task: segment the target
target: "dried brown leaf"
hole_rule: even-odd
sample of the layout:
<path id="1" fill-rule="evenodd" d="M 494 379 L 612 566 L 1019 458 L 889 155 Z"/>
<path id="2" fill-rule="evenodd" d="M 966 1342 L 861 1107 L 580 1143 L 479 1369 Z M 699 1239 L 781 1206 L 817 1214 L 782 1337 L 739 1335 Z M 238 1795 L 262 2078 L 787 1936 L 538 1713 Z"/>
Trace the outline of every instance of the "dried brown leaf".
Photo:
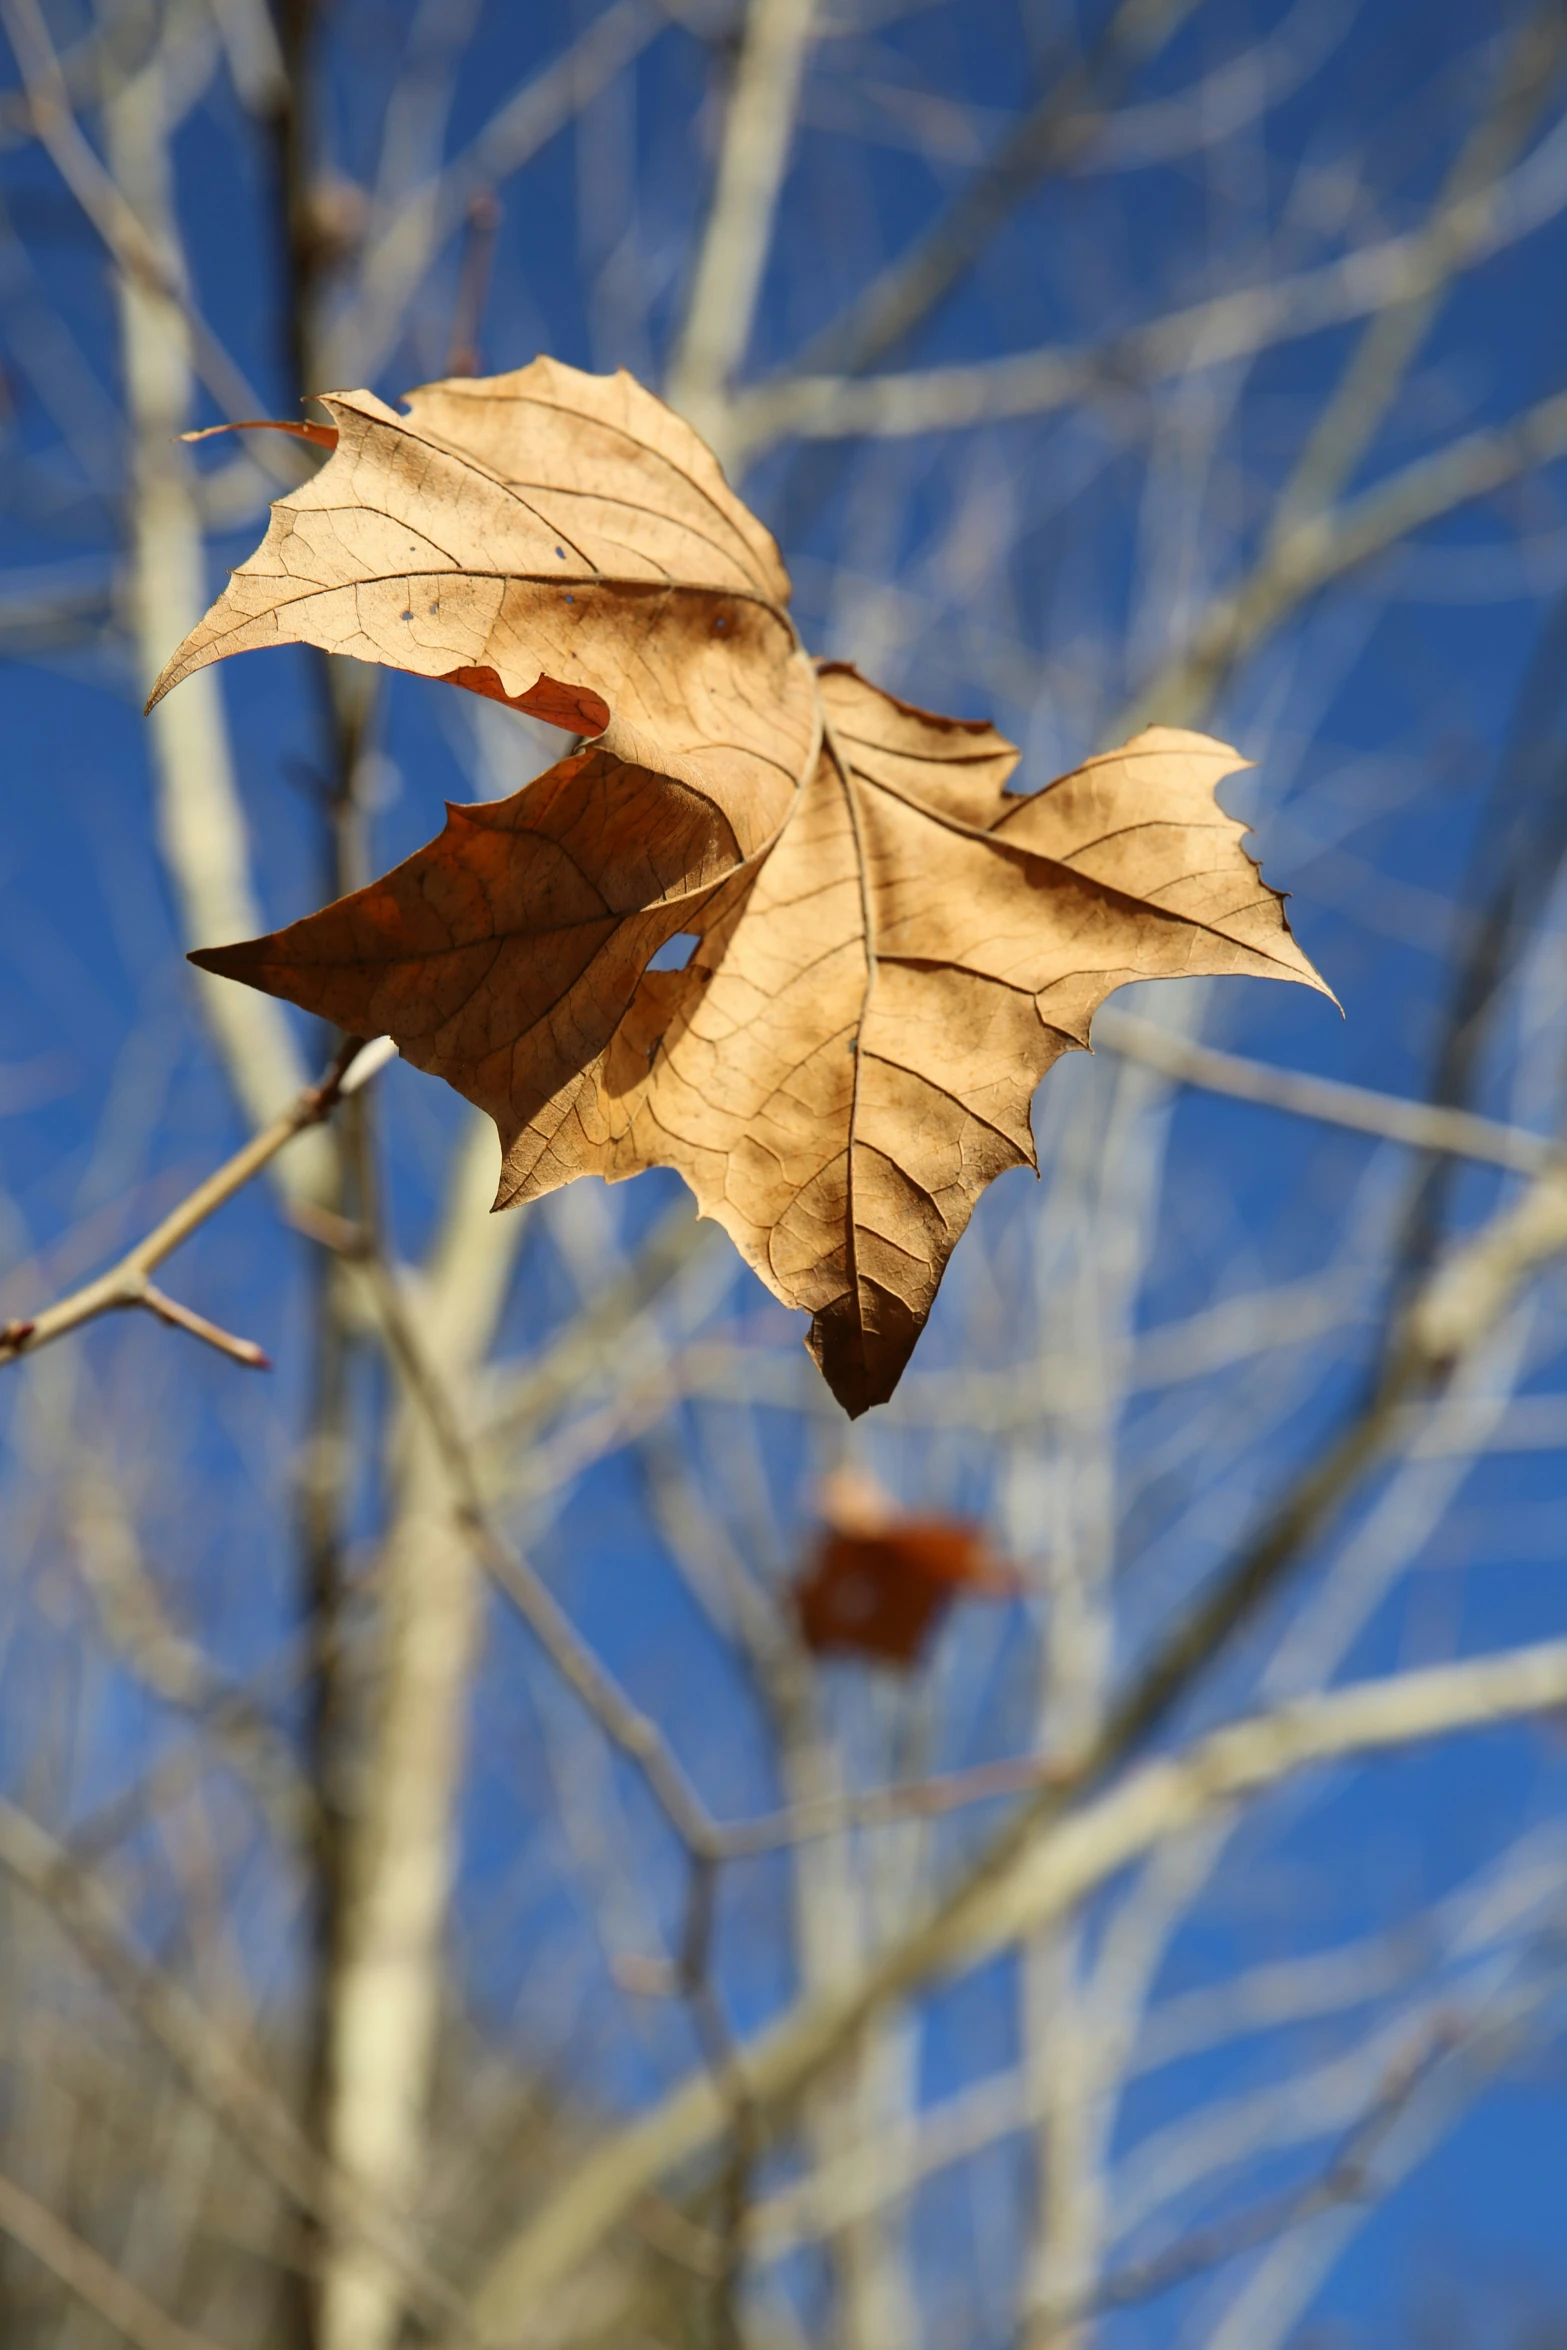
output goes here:
<path id="1" fill-rule="evenodd" d="M 811 670 L 785 611 L 790 587 L 773 540 L 727 486 L 716 460 L 689 427 L 625 374 L 595 378 L 543 358 L 507 376 L 440 382 L 412 393 L 403 417 L 365 390 L 323 397 L 337 436 L 331 457 L 312 480 L 275 503 L 265 540 L 158 677 L 152 704 L 195 669 L 237 652 L 296 641 L 460 684 L 598 738 L 601 749 L 706 794 L 734 836 L 756 842 L 771 833 L 815 756 L 819 733 Z M 534 689 L 548 680 L 553 707 L 540 707 Z"/>
<path id="2" fill-rule="evenodd" d="M 167 668 L 156 691 L 230 650 L 304 640 L 487 692 L 597 737 L 508 801 L 451 809 L 442 835 L 382 880 L 271 937 L 194 958 L 364 1034 L 391 1032 L 408 1060 L 443 1077 L 497 1120 L 505 1158 L 498 1206 L 543 1194 L 576 1175 L 675 1167 L 777 1296 L 812 1313 L 811 1346 L 836 1396 L 855 1414 L 891 1395 L 979 1192 L 1007 1166 L 1034 1161 L 1028 1109 L 1037 1082 L 1113 988 L 1135 978 L 1235 972 L 1321 984 L 1213 795 L 1239 756 L 1204 736 L 1155 727 L 1028 798 L 1004 790 L 1017 754 L 988 724 L 935 717 L 885 694 L 839 663 L 810 668 L 784 610 L 789 585 L 774 548 L 691 430 L 628 378 L 598 379 L 543 361 L 510 377 L 427 387 L 401 419 L 367 393 L 327 398 L 340 440 L 316 479 L 278 504 L 265 542 Z M 649 970 L 656 950 L 686 932 L 699 941 L 685 970 Z"/>
<path id="3" fill-rule="evenodd" d="M 897 1666 L 912 1666 L 955 1596 L 1010 1598 L 1021 1588 L 1016 1574 L 996 1559 L 982 1528 L 969 1521 L 904 1513 L 867 1480 L 842 1471 L 826 1482 L 822 1497 L 823 1525 L 808 1572 L 795 1587 L 795 1604 L 802 1637 L 814 1653 L 846 1652 L 867 1655 Z"/>

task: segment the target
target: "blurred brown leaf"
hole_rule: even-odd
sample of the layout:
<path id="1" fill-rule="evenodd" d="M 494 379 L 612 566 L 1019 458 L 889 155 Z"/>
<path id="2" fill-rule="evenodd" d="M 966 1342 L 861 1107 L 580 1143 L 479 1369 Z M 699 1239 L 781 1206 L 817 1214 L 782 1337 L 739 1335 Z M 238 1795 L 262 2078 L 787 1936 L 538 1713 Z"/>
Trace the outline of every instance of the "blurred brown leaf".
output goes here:
<path id="1" fill-rule="evenodd" d="M 998 1599 L 1014 1596 L 1020 1586 L 1015 1573 L 995 1558 L 982 1527 L 967 1521 L 904 1514 L 868 1479 L 842 1473 L 825 1481 L 822 1497 L 823 1526 L 809 1574 L 795 1588 L 796 1609 L 803 1639 L 815 1653 L 846 1652 L 868 1655 L 901 1666 L 913 1665 L 953 1598 L 961 1593 Z"/>
<path id="2" fill-rule="evenodd" d="M 779 1299 L 812 1313 L 811 1351 L 851 1414 L 890 1396 L 928 1313 L 947 1260 L 984 1186 L 1007 1166 L 1035 1162 L 1028 1112 L 1034 1087 L 1114 987 L 1136 978 L 1234 972 L 1320 983 L 1214 793 L 1243 760 L 1210 738 L 1157 726 L 1029 798 L 1005 793 L 1017 752 L 986 723 L 937 717 L 883 693 L 841 663 L 811 667 L 785 613 L 789 585 L 775 548 L 690 428 L 627 377 L 596 378 L 541 360 L 511 376 L 426 386 L 402 419 L 367 392 L 327 397 L 339 443 L 314 480 L 277 503 L 265 542 L 165 669 L 154 697 L 207 661 L 259 645 L 299 640 L 446 679 L 595 738 L 507 801 L 451 809 L 442 836 L 370 887 L 272 936 L 192 958 L 366 1035 L 390 1032 L 409 1061 L 446 1079 L 496 1119 L 505 1156 L 498 1206 L 541 1195 L 576 1175 L 675 1167 Z M 650 969 L 653 956 L 684 935 L 695 943 L 684 968 Z"/>

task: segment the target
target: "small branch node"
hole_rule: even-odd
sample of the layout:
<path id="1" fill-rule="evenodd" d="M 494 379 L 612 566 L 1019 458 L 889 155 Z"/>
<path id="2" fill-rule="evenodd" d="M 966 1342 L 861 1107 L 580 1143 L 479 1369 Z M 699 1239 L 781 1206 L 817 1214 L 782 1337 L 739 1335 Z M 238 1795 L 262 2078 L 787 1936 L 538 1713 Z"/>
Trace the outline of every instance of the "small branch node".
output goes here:
<path id="1" fill-rule="evenodd" d="M 231 1333 L 172 1298 L 149 1282 L 143 1282 L 138 1293 L 126 1296 L 125 1303 L 141 1305 L 165 1323 L 185 1331 L 245 1367 L 263 1370 L 272 1369 L 271 1359 L 259 1345 Z"/>
<path id="2" fill-rule="evenodd" d="M 343 1038 L 322 1080 L 301 1099 L 297 1115 L 300 1127 L 322 1123 L 329 1117 L 348 1088 L 346 1082 L 354 1065 L 367 1049 L 366 1039 L 351 1036 Z"/>

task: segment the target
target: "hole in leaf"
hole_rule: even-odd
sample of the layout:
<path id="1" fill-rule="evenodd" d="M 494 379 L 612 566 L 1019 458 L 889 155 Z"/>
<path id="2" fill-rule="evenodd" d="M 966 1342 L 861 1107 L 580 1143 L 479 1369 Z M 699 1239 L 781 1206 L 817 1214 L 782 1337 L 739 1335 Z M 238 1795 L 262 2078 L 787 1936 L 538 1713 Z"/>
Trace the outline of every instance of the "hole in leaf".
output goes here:
<path id="1" fill-rule="evenodd" d="M 699 942 L 699 934 L 678 933 L 663 944 L 650 959 L 646 967 L 649 971 L 678 971 L 686 969 Z"/>

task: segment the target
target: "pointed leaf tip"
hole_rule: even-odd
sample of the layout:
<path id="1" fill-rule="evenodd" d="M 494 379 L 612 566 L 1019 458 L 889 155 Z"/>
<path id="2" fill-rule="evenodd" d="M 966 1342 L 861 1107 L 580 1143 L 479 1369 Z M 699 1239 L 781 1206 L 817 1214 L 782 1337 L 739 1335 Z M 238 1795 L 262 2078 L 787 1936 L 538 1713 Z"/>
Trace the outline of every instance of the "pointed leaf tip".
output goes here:
<path id="1" fill-rule="evenodd" d="M 185 959 L 192 965 L 214 975 L 239 978 L 245 976 L 244 963 L 246 948 L 253 948 L 262 942 L 251 941 L 231 946 L 189 950 Z"/>

